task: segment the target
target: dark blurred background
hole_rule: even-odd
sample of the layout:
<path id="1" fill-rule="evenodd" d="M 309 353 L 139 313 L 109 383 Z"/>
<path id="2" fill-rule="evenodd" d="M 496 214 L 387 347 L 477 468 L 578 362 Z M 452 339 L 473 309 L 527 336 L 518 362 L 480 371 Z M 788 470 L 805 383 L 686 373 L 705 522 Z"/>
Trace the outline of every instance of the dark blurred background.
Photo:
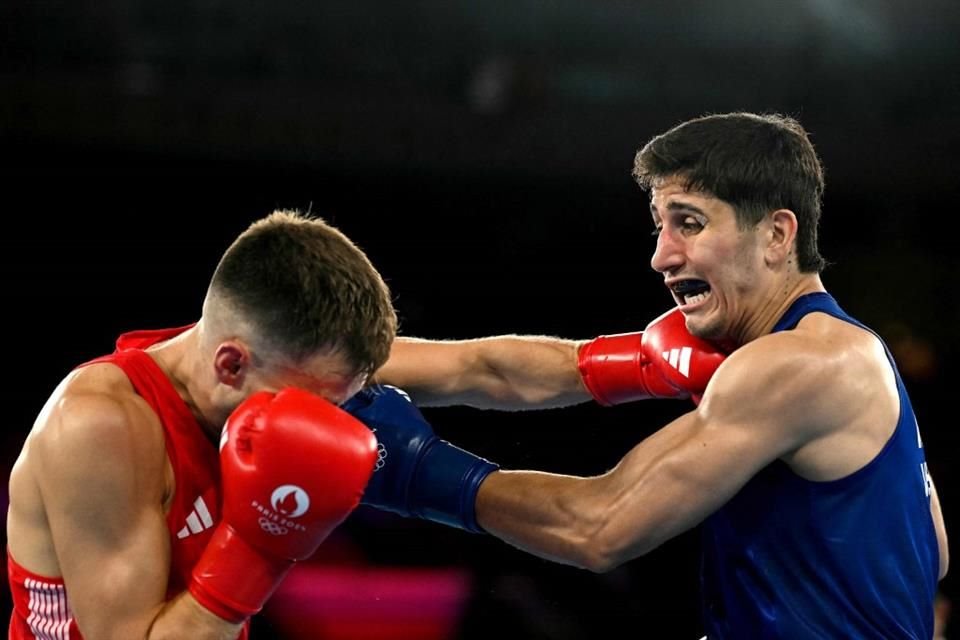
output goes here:
<path id="1" fill-rule="evenodd" d="M 185 324 L 196 319 L 208 278 L 222 251 L 250 222 L 277 207 L 307 209 L 339 226 L 365 250 L 392 286 L 405 335 L 456 338 L 511 332 L 583 337 L 639 329 L 672 303 L 648 263 L 654 244 L 646 197 L 629 178 L 634 151 L 652 136 L 691 116 L 731 110 L 776 111 L 796 116 L 808 128 L 828 170 L 821 245 L 832 263 L 823 280 L 846 309 L 878 330 L 896 352 L 914 401 L 949 528 L 959 532 L 960 490 L 954 456 L 958 442 L 950 395 L 957 371 L 960 304 L 950 286 L 958 267 L 953 230 L 960 187 L 960 15 L 955 0 L 808 0 L 787 4 L 751 0 L 674 2 L 578 1 L 488 3 L 460 0 L 278 2 L 117 0 L 5 0 L 0 6 L 0 143 L 4 305 L 8 339 L 8 415 L 1 457 L 5 475 L 46 396 L 73 365 L 110 350 L 116 334 L 129 329 Z M 696 530 L 603 577 L 531 558 L 493 539 L 360 510 L 298 582 L 255 623 L 255 637 L 487 637 L 492 633 L 530 638 L 583 639 L 614 623 L 639 638 L 658 628 L 661 637 L 698 638 Z M 651 402 L 611 409 L 594 406 L 517 415 L 452 408 L 427 411 L 441 435 L 505 465 L 579 474 L 603 473 L 638 441 L 687 408 L 682 402 Z M 959 598 L 955 574 L 941 585 L 947 598 Z M 289 616 L 313 620 L 293 632 Z"/>

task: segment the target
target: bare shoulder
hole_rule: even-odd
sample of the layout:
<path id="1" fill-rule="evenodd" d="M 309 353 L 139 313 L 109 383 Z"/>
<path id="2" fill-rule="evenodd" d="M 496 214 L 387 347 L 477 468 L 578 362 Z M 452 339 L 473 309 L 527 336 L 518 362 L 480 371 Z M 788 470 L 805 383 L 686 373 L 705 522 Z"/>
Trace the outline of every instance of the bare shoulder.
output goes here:
<path id="1" fill-rule="evenodd" d="M 819 375 L 811 376 L 811 390 L 831 402 L 842 400 L 848 405 L 859 408 L 864 403 L 878 401 L 878 395 L 896 394 L 896 384 L 892 366 L 882 343 L 878 337 L 868 330 L 848 322 L 823 313 L 813 313 L 803 319 L 794 331 L 781 333 L 793 337 L 812 358 L 806 365 Z"/>
<path id="2" fill-rule="evenodd" d="M 135 392 L 126 376 L 114 365 L 96 364 L 71 372 L 56 389 L 42 409 L 8 478 L 10 503 L 7 520 L 9 550 L 23 566 L 43 575 L 64 576 L 64 564 L 77 559 L 91 562 L 100 541 L 119 539 L 130 522 L 124 519 L 142 504 L 160 509 L 169 490 L 165 469 L 167 462 L 163 431 L 154 412 Z"/>
<path id="3" fill-rule="evenodd" d="M 895 383 L 882 344 L 872 333 L 849 323 L 821 313 L 814 313 L 804 318 L 794 330 L 769 334 L 743 346 L 732 354 L 716 373 L 704 399 L 705 409 L 738 420 L 750 421 L 758 426 L 768 423 L 798 445 L 851 423 L 873 402 L 889 397 Z"/>
<path id="4" fill-rule="evenodd" d="M 127 377 L 114 365 L 103 363 L 88 366 L 72 372 L 58 387 L 41 412 L 28 439 L 28 445 L 49 478 L 57 478 L 56 470 L 83 469 L 94 463 L 100 471 L 106 472 L 115 464 L 132 472 L 162 470 L 165 449 L 163 432 L 157 416 L 146 402 L 136 393 Z"/>
<path id="5" fill-rule="evenodd" d="M 835 364 L 829 360 L 830 353 L 808 337 L 791 331 L 766 335 L 743 346 L 730 355 L 717 371 L 708 388 L 709 400 L 739 403 L 746 398 L 751 398 L 753 404 L 762 401 L 774 405 L 780 405 L 805 399 L 810 394 L 816 392 L 824 377 Z"/>

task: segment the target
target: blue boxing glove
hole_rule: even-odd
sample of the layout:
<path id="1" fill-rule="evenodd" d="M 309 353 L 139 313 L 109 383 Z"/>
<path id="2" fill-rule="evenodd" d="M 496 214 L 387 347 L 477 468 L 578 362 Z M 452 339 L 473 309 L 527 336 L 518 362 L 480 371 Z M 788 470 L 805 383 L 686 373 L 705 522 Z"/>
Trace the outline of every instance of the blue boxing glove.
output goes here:
<path id="1" fill-rule="evenodd" d="M 404 391 L 392 386 L 379 385 L 365 388 L 341 407 L 373 430 L 378 440 L 378 462 L 360 503 L 409 517 L 413 516 L 478 533 L 484 532 L 476 521 L 475 504 L 477 492 L 484 479 L 499 466 L 438 438 L 429 424 Z"/>

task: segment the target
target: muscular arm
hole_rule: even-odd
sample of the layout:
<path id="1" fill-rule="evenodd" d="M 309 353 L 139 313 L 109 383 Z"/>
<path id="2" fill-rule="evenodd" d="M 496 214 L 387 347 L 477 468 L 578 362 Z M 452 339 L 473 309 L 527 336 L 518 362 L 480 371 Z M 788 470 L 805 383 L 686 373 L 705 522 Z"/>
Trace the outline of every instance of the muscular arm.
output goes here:
<path id="1" fill-rule="evenodd" d="M 585 388 L 578 370 L 577 351 L 579 344 L 575 341 L 546 337 L 503 336 L 499 337 L 460 341 L 433 341 L 399 337 L 394 343 L 389 360 L 377 374 L 377 381 L 404 388 L 420 406 L 463 404 L 476 407 L 514 410 L 566 406 L 589 401 L 591 397 Z"/>
<path id="2" fill-rule="evenodd" d="M 545 558 L 602 572 L 647 552 L 697 524 L 732 497 L 757 471 L 811 437 L 804 424 L 824 422 L 820 414 L 829 412 L 829 400 L 815 400 L 822 387 L 822 363 L 804 363 L 795 357 L 773 357 L 775 350 L 757 357 L 756 349 L 746 347 L 729 358 L 727 365 L 718 371 L 699 409 L 684 415 L 635 446 L 611 471 L 598 477 L 584 478 L 525 471 L 492 473 L 481 486 L 477 500 L 477 515 L 480 525 L 490 533 L 526 551 Z M 805 402 L 804 423 L 794 415 L 784 417 L 785 393 L 790 393 L 789 402 Z M 778 392 L 771 391 L 769 382 L 787 376 L 793 383 Z"/>
<path id="3" fill-rule="evenodd" d="M 228 640 L 236 637 L 241 627 L 222 620 L 199 605 L 190 595 L 185 593 L 165 602 L 170 559 L 169 535 L 163 510 L 165 452 L 162 433 L 139 398 L 85 391 L 68 392 L 46 419 L 42 429 L 33 436 L 31 468 L 41 493 L 58 562 L 79 628 L 88 640 L 181 638 L 188 628 L 190 637 L 206 640 Z"/>

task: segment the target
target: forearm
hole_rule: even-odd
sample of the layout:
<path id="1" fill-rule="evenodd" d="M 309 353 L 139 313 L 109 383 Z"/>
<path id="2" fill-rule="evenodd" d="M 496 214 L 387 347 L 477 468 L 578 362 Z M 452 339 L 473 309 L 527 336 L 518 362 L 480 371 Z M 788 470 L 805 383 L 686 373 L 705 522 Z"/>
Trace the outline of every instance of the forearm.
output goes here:
<path id="1" fill-rule="evenodd" d="M 549 337 L 527 336 L 502 336 L 472 340 L 442 342 L 399 337 L 394 343 L 389 362 L 377 373 L 377 381 L 404 388 L 421 406 L 462 404 L 482 408 L 516 410 L 567 406 L 584 402 L 591 399 L 583 384 L 577 364 L 578 342 Z"/>
<path id="2" fill-rule="evenodd" d="M 738 481 L 736 456 L 719 454 L 710 460 L 702 458 L 703 440 L 697 437 L 697 423 L 692 414 L 688 414 L 638 444 L 608 473 L 591 477 L 579 477 L 528 471 L 502 471 L 490 474 L 477 492 L 476 511 L 478 523 L 487 532 L 525 551 L 549 560 L 602 572 L 649 552 L 667 540 L 693 527 L 729 497 Z"/>
<path id="3" fill-rule="evenodd" d="M 147 640 L 172 640 L 184 637 L 185 630 L 189 630 L 190 637 L 200 640 L 230 640 L 236 638 L 242 627 L 242 623 L 228 621 L 204 607 L 186 590 L 165 600 L 166 575 L 159 563 L 145 562 L 137 563 L 125 557 L 123 563 L 110 559 L 103 561 L 100 572 L 88 571 L 87 575 L 96 576 L 93 581 L 67 580 L 67 589 L 78 625 L 85 637 L 91 639 L 127 640 L 131 638 Z"/>
<path id="4" fill-rule="evenodd" d="M 521 550 L 551 561 L 597 571 L 604 571 L 614 567 L 620 562 L 612 558 L 601 541 L 604 522 L 602 510 L 596 507 L 604 501 L 602 490 L 594 479 L 531 471 L 499 471 L 487 477 L 477 496 L 476 509 L 478 522 L 486 532 Z"/>
<path id="5" fill-rule="evenodd" d="M 242 630 L 242 623 L 231 622 L 219 617 L 198 603 L 194 597 L 185 591 L 164 602 L 150 605 L 142 590 L 135 582 L 142 582 L 142 576 L 129 576 L 133 582 L 126 585 L 116 584 L 114 589 L 102 590 L 93 598 L 84 597 L 84 592 L 71 592 L 74 610 L 78 626 L 86 638 L 95 639 L 124 640 L 135 638 L 146 640 L 176 640 L 184 637 L 185 630 L 189 630 L 190 637 L 199 640 L 234 640 Z"/>
<path id="6" fill-rule="evenodd" d="M 183 592 L 170 601 L 166 603 L 152 623 L 146 635 L 146 640 L 176 640 L 182 638 L 185 630 L 189 630 L 190 637 L 200 640 L 235 640 L 243 628 L 243 623 L 231 623 L 217 616 L 202 606 L 187 592 Z"/>

